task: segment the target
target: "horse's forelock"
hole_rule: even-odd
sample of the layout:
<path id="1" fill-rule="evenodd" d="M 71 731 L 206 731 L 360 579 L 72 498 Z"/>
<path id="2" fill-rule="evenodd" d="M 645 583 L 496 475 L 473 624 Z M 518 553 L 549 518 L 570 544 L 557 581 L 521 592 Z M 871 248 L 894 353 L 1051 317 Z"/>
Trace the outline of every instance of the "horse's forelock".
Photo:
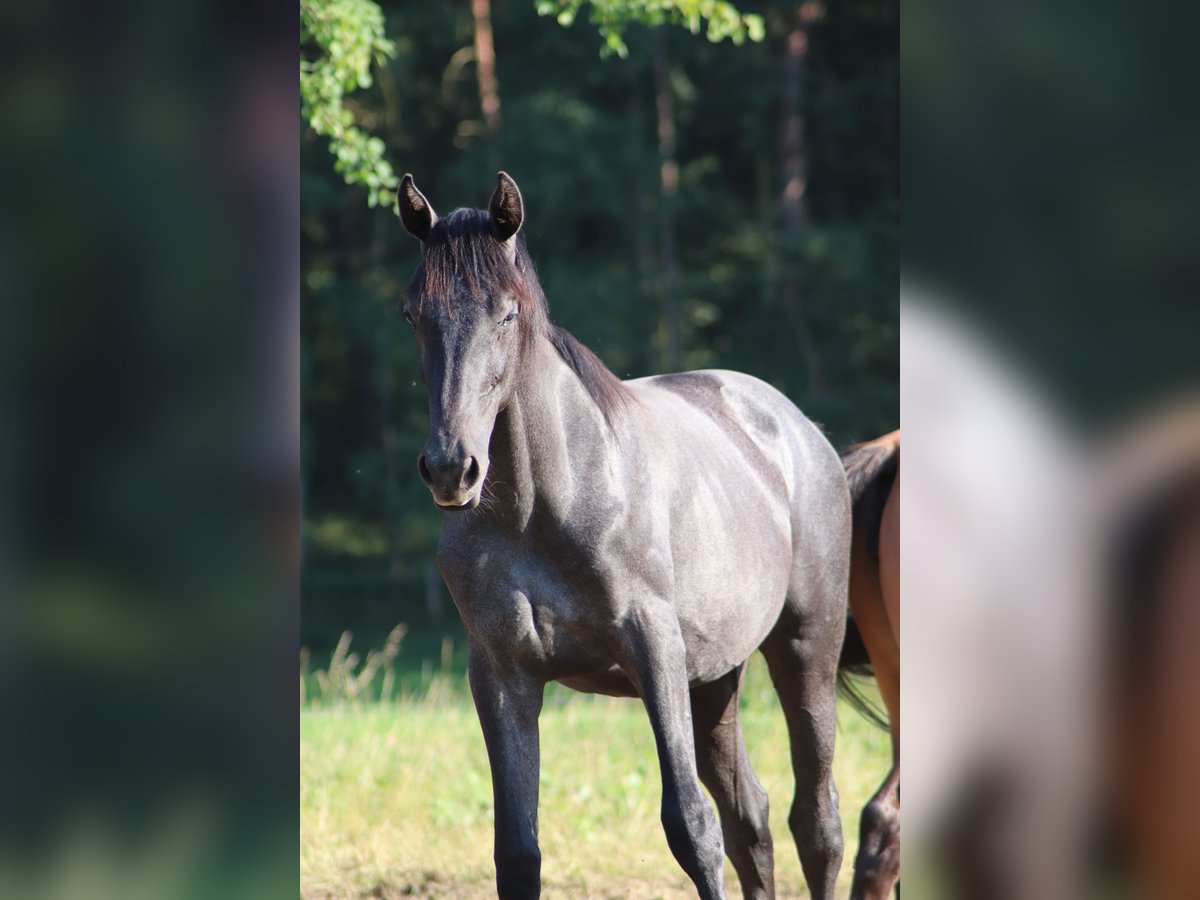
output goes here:
<path id="1" fill-rule="evenodd" d="M 427 242 L 421 267 L 414 284 L 419 310 L 427 300 L 436 300 L 452 312 L 454 303 L 459 296 L 459 279 L 470 298 L 479 301 L 501 294 L 510 294 L 517 304 L 524 330 L 544 324 L 546 317 L 546 302 L 521 236 L 514 237 L 517 252 L 513 254 L 492 234 L 489 215 L 481 210 L 460 209 L 437 221 Z"/>
<path id="2" fill-rule="evenodd" d="M 420 311 L 426 301 L 440 302 L 453 316 L 455 303 L 460 302 L 459 278 L 468 297 L 478 303 L 507 292 L 517 303 L 523 341 L 540 334 L 548 337 L 559 354 L 575 372 L 610 424 L 623 409 L 629 396 L 623 383 L 589 350 L 567 332 L 551 324 L 546 299 L 521 235 L 514 236 L 515 254 L 492 234 L 489 214 L 483 210 L 459 209 L 436 222 L 425 245 L 423 260 L 410 288 Z"/>

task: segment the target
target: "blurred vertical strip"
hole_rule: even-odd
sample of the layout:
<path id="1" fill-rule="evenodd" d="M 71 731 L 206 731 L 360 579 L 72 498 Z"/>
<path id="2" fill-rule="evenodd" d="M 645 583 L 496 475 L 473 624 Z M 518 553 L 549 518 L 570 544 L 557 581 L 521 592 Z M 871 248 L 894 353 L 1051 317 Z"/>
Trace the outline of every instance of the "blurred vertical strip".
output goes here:
<path id="1" fill-rule="evenodd" d="M 902 24 L 902 156 L 906 193 L 903 244 L 905 275 L 921 277 L 979 317 L 981 325 L 1009 343 L 1018 362 L 1043 383 L 1080 424 L 1099 427 L 1142 406 L 1151 398 L 1200 386 L 1199 302 L 1200 258 L 1196 251 L 1195 224 L 1200 202 L 1200 108 L 1191 79 L 1200 10 L 1195 4 L 1089 2 L 973 4 L 922 0 L 906 4 Z"/>
<path id="2" fill-rule="evenodd" d="M 0 4 L 0 509 L 0 897 L 294 897 L 297 889 L 297 591 L 299 528 L 298 96 L 296 7 L 281 2 L 68 4 L 51 1 Z"/>
<path id="3" fill-rule="evenodd" d="M 902 415 L 906 439 L 902 571 L 905 793 L 904 870 L 911 896 L 1020 898 L 1089 896 L 1173 899 L 1200 896 L 1200 767 L 1200 690 L 1195 649 L 1200 643 L 1200 437 L 1200 267 L 1195 222 L 1200 203 L 1200 117 L 1194 61 L 1200 11 L 1194 4 L 1036 3 L 985 4 L 919 0 L 904 6 L 901 59 L 905 204 L 903 244 Z"/>

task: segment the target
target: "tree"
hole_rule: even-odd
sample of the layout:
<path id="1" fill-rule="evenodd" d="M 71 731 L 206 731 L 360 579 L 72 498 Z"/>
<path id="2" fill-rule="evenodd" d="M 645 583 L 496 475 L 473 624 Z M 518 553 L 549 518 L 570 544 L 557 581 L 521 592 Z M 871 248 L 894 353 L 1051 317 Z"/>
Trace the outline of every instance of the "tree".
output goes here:
<path id="1" fill-rule="evenodd" d="M 394 208 L 398 178 L 384 156 L 385 142 L 360 128 L 344 102 L 347 94 L 372 86 L 372 65 L 381 65 L 395 55 L 395 44 L 386 37 L 382 9 L 372 0 L 300 0 L 301 39 L 300 84 L 302 116 L 316 134 L 328 139 L 330 152 L 336 157 L 335 168 L 348 184 L 367 188 L 369 207 L 382 205 Z M 627 56 L 628 50 L 622 36 L 627 25 L 637 22 L 652 26 L 670 22 L 684 25 L 695 34 L 706 21 L 709 41 L 763 39 L 762 17 L 740 14 L 732 4 L 718 0 L 536 0 L 539 15 L 555 14 L 560 24 L 569 26 L 584 5 L 590 6 L 590 16 L 606 40 L 602 52 Z M 474 50 L 481 109 L 489 138 L 493 138 L 500 125 L 500 104 L 491 21 L 490 0 L 471 0 L 475 39 Z"/>
<path id="2" fill-rule="evenodd" d="M 803 101 L 810 30 L 823 14 L 822 0 L 805 0 L 797 6 L 790 18 L 785 44 L 783 81 L 784 89 L 781 141 L 783 184 L 781 203 L 785 248 L 792 258 L 783 280 L 782 297 L 783 306 L 794 330 L 806 372 L 807 392 L 818 395 L 824 388 L 824 374 L 819 351 L 813 339 L 802 303 L 803 287 L 795 258 L 808 229 L 809 219 L 805 198 L 807 185 L 805 134 Z"/>
<path id="3" fill-rule="evenodd" d="M 715 43 L 728 38 L 738 45 L 746 40 L 761 41 L 764 35 L 762 16 L 741 14 L 734 5 L 724 0 L 538 0 L 537 8 L 540 15 L 554 15 L 562 26 L 570 26 L 584 6 L 588 8 L 590 22 L 598 28 L 605 42 L 601 53 L 627 57 L 629 50 L 624 39 L 625 30 L 631 23 L 654 27 L 669 23 L 683 26 L 696 35 L 705 26 L 707 39 Z"/>
<path id="4" fill-rule="evenodd" d="M 395 44 L 385 36 L 383 13 L 372 0 L 300 0 L 301 42 L 300 76 L 301 114 L 315 133 L 328 139 L 330 151 L 336 158 L 335 168 L 350 185 L 367 187 L 369 206 L 385 205 L 394 206 L 398 179 L 384 156 L 385 146 L 381 139 L 369 135 L 356 125 L 352 112 L 344 106 L 346 93 L 370 87 L 372 83 L 371 67 L 382 63 L 395 54 Z"/>

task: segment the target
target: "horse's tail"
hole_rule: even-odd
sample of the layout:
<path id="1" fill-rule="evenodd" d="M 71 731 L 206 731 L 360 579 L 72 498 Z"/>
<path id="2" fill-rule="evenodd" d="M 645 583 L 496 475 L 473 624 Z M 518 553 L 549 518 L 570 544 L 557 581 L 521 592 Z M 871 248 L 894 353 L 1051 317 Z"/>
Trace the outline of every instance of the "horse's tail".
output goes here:
<path id="1" fill-rule="evenodd" d="M 889 726 L 885 714 L 870 700 L 861 691 L 856 679 L 873 677 L 874 673 L 865 647 L 852 615 L 848 614 L 846 624 L 846 635 L 839 661 L 836 679 L 838 694 L 866 719 L 877 727 L 887 730 Z"/>
<path id="2" fill-rule="evenodd" d="M 869 558 L 878 564 L 879 538 L 883 509 L 896 477 L 899 460 L 899 441 L 873 441 L 852 446 L 842 457 L 852 501 L 853 540 L 864 542 Z M 874 673 L 867 651 L 852 614 L 848 613 L 845 638 L 839 661 L 837 680 L 838 691 L 858 712 L 878 727 L 888 729 L 887 719 L 879 708 L 864 696 L 852 676 L 872 677 Z"/>
<path id="3" fill-rule="evenodd" d="M 842 457 L 851 497 L 854 540 L 865 540 L 869 559 L 878 564 L 879 536 L 883 511 L 898 471 L 900 447 L 898 439 L 893 441 L 873 441 L 852 446 Z"/>

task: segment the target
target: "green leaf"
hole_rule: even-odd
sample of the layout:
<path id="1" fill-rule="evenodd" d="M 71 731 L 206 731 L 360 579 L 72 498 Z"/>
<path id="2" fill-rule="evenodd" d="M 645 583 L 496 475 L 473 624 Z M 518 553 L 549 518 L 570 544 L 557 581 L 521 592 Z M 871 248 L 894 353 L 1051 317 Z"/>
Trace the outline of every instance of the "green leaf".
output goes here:
<path id="1" fill-rule="evenodd" d="M 301 113 L 313 132 L 328 139 L 330 151 L 336 161 L 334 166 L 348 184 L 368 188 L 368 206 L 379 205 L 381 187 L 392 188 L 398 183 L 393 170 L 383 157 L 386 147 L 381 139 L 369 136 L 356 125 L 353 114 L 342 105 L 346 93 L 371 87 L 372 81 L 371 66 L 395 55 L 395 44 L 385 37 L 383 13 L 372 0 L 301 0 L 300 9 L 302 43 L 315 44 L 317 53 L 302 60 L 300 69 Z"/>
<path id="2" fill-rule="evenodd" d="M 727 38 L 740 44 L 748 37 L 753 41 L 761 41 L 765 35 L 762 17 L 755 15 L 742 15 L 731 3 L 712 0 L 536 0 L 535 8 L 540 15 L 555 15 L 559 25 L 571 26 L 582 7 L 589 7 L 589 19 L 597 28 L 603 40 L 600 55 L 605 57 L 615 54 L 623 59 L 629 54 L 624 39 L 625 30 L 631 25 L 655 27 L 668 22 L 685 28 L 695 35 L 705 28 L 708 40 L 717 42 Z"/>

